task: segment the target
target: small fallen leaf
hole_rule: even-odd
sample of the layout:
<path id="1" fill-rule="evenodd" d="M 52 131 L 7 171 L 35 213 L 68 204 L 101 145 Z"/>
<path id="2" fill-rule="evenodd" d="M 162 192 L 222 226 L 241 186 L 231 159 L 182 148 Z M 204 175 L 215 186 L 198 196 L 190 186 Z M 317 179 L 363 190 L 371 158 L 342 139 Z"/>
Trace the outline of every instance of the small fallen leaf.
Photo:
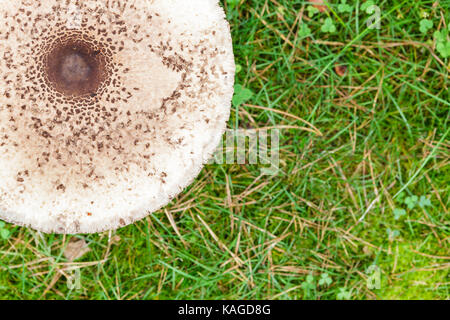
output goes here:
<path id="1" fill-rule="evenodd" d="M 336 74 L 342 77 L 346 75 L 347 73 L 348 67 L 345 65 L 336 64 L 335 66 L 335 70 Z"/>
<path id="2" fill-rule="evenodd" d="M 313 7 L 317 8 L 320 12 L 324 12 L 328 10 L 328 9 L 327 5 L 323 4 L 325 3 L 324 0 L 309 0 L 309 3 L 311 3 Z"/>
<path id="3" fill-rule="evenodd" d="M 72 262 L 80 258 L 86 254 L 87 252 L 91 251 L 84 239 L 71 238 L 69 242 L 64 251 L 64 255 L 68 261 Z"/>
<path id="4" fill-rule="evenodd" d="M 114 235 L 116 236 L 113 236 L 111 240 L 111 244 L 116 244 L 120 243 L 121 239 L 122 238 L 118 235 Z"/>

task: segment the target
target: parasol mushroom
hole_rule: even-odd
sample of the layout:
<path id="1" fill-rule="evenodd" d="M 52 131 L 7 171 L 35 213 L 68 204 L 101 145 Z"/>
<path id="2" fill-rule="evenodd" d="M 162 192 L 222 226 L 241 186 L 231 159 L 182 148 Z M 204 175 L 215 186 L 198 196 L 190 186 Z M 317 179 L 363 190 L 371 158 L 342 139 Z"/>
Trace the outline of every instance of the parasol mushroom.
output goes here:
<path id="1" fill-rule="evenodd" d="M 233 91 L 235 69 L 229 25 L 217 0 L 139 0 L 123 1 L 101 0 L 15 0 L 6 0 L 0 8 L 0 219 L 48 233 L 93 233 L 122 227 L 141 219 L 164 206 L 192 182 L 216 149 L 226 128 Z"/>

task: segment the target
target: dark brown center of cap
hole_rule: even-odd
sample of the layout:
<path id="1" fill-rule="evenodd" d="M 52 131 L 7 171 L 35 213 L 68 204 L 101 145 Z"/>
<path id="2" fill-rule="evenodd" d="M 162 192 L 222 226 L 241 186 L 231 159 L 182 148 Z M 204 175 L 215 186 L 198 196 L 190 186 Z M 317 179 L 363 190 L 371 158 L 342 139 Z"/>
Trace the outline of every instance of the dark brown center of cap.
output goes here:
<path id="1" fill-rule="evenodd" d="M 61 62 L 60 69 L 61 75 L 67 83 L 78 83 L 83 82 L 88 80 L 91 69 L 87 62 L 83 56 L 77 53 L 73 53 L 67 55 L 63 57 Z"/>
<path id="2" fill-rule="evenodd" d="M 96 48 L 90 43 L 78 40 L 65 43 L 57 43 L 47 55 L 45 63 L 45 70 L 47 78 L 53 87 L 62 94 L 69 96 L 79 96 L 95 94 L 107 76 L 106 63 L 105 57 L 100 50 Z"/>

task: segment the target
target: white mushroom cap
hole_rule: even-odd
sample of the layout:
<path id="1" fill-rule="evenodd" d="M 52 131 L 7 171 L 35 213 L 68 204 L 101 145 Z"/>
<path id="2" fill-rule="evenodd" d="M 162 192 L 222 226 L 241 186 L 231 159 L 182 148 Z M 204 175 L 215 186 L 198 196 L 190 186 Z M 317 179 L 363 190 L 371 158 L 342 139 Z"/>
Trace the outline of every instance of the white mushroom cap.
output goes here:
<path id="1" fill-rule="evenodd" d="M 229 26 L 217 0 L 133 0 L 125 1 L 103 0 L 2 0 L 0 9 L 0 218 L 13 223 L 27 226 L 44 232 L 67 233 L 92 233 L 121 227 L 136 221 L 165 205 L 193 181 L 219 144 L 228 119 L 233 90 L 235 68 Z"/>

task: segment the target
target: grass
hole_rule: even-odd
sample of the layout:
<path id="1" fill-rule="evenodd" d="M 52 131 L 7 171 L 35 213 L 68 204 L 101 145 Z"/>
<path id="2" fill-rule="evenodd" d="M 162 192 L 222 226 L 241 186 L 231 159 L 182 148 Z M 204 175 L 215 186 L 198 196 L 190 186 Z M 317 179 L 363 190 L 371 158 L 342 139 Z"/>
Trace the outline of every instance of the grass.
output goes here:
<path id="1" fill-rule="evenodd" d="M 163 210 L 153 213 L 145 220 L 115 232 L 77 236 L 44 235 L 25 228 L 3 225 L 5 239 L 0 241 L 0 297 L 6 299 L 409 299 L 450 299 L 449 161 L 450 147 L 449 59 L 437 52 L 432 32 L 448 29 L 450 5 L 447 1 L 376 1 L 382 16 L 380 29 L 367 29 L 366 20 L 370 15 L 360 8 L 361 2 L 346 1 L 353 7 L 352 13 L 340 12 L 335 0 L 329 11 L 308 16 L 308 3 L 297 0 L 228 0 L 224 5 L 231 25 L 239 71 L 236 83 L 253 92 L 243 104 L 235 105 L 229 127 L 250 128 L 278 127 L 281 131 L 280 149 L 281 167 L 277 176 L 262 176 L 259 166 L 235 165 L 208 165 L 193 185 Z M 74 262 L 68 261 L 62 253 L 74 239 L 84 239 L 91 250 Z M 434 26 L 425 34 L 419 29 L 426 14 Z M 78 274 L 81 286 L 68 287 L 66 278 Z M 309 132 L 299 118 L 311 123 L 320 132 Z M 336 64 L 347 66 L 346 74 L 340 76 L 335 69 Z M 368 285 L 378 274 L 380 281 L 378 289 Z M 328 16 L 337 30 L 329 34 L 330 26 Z"/>

